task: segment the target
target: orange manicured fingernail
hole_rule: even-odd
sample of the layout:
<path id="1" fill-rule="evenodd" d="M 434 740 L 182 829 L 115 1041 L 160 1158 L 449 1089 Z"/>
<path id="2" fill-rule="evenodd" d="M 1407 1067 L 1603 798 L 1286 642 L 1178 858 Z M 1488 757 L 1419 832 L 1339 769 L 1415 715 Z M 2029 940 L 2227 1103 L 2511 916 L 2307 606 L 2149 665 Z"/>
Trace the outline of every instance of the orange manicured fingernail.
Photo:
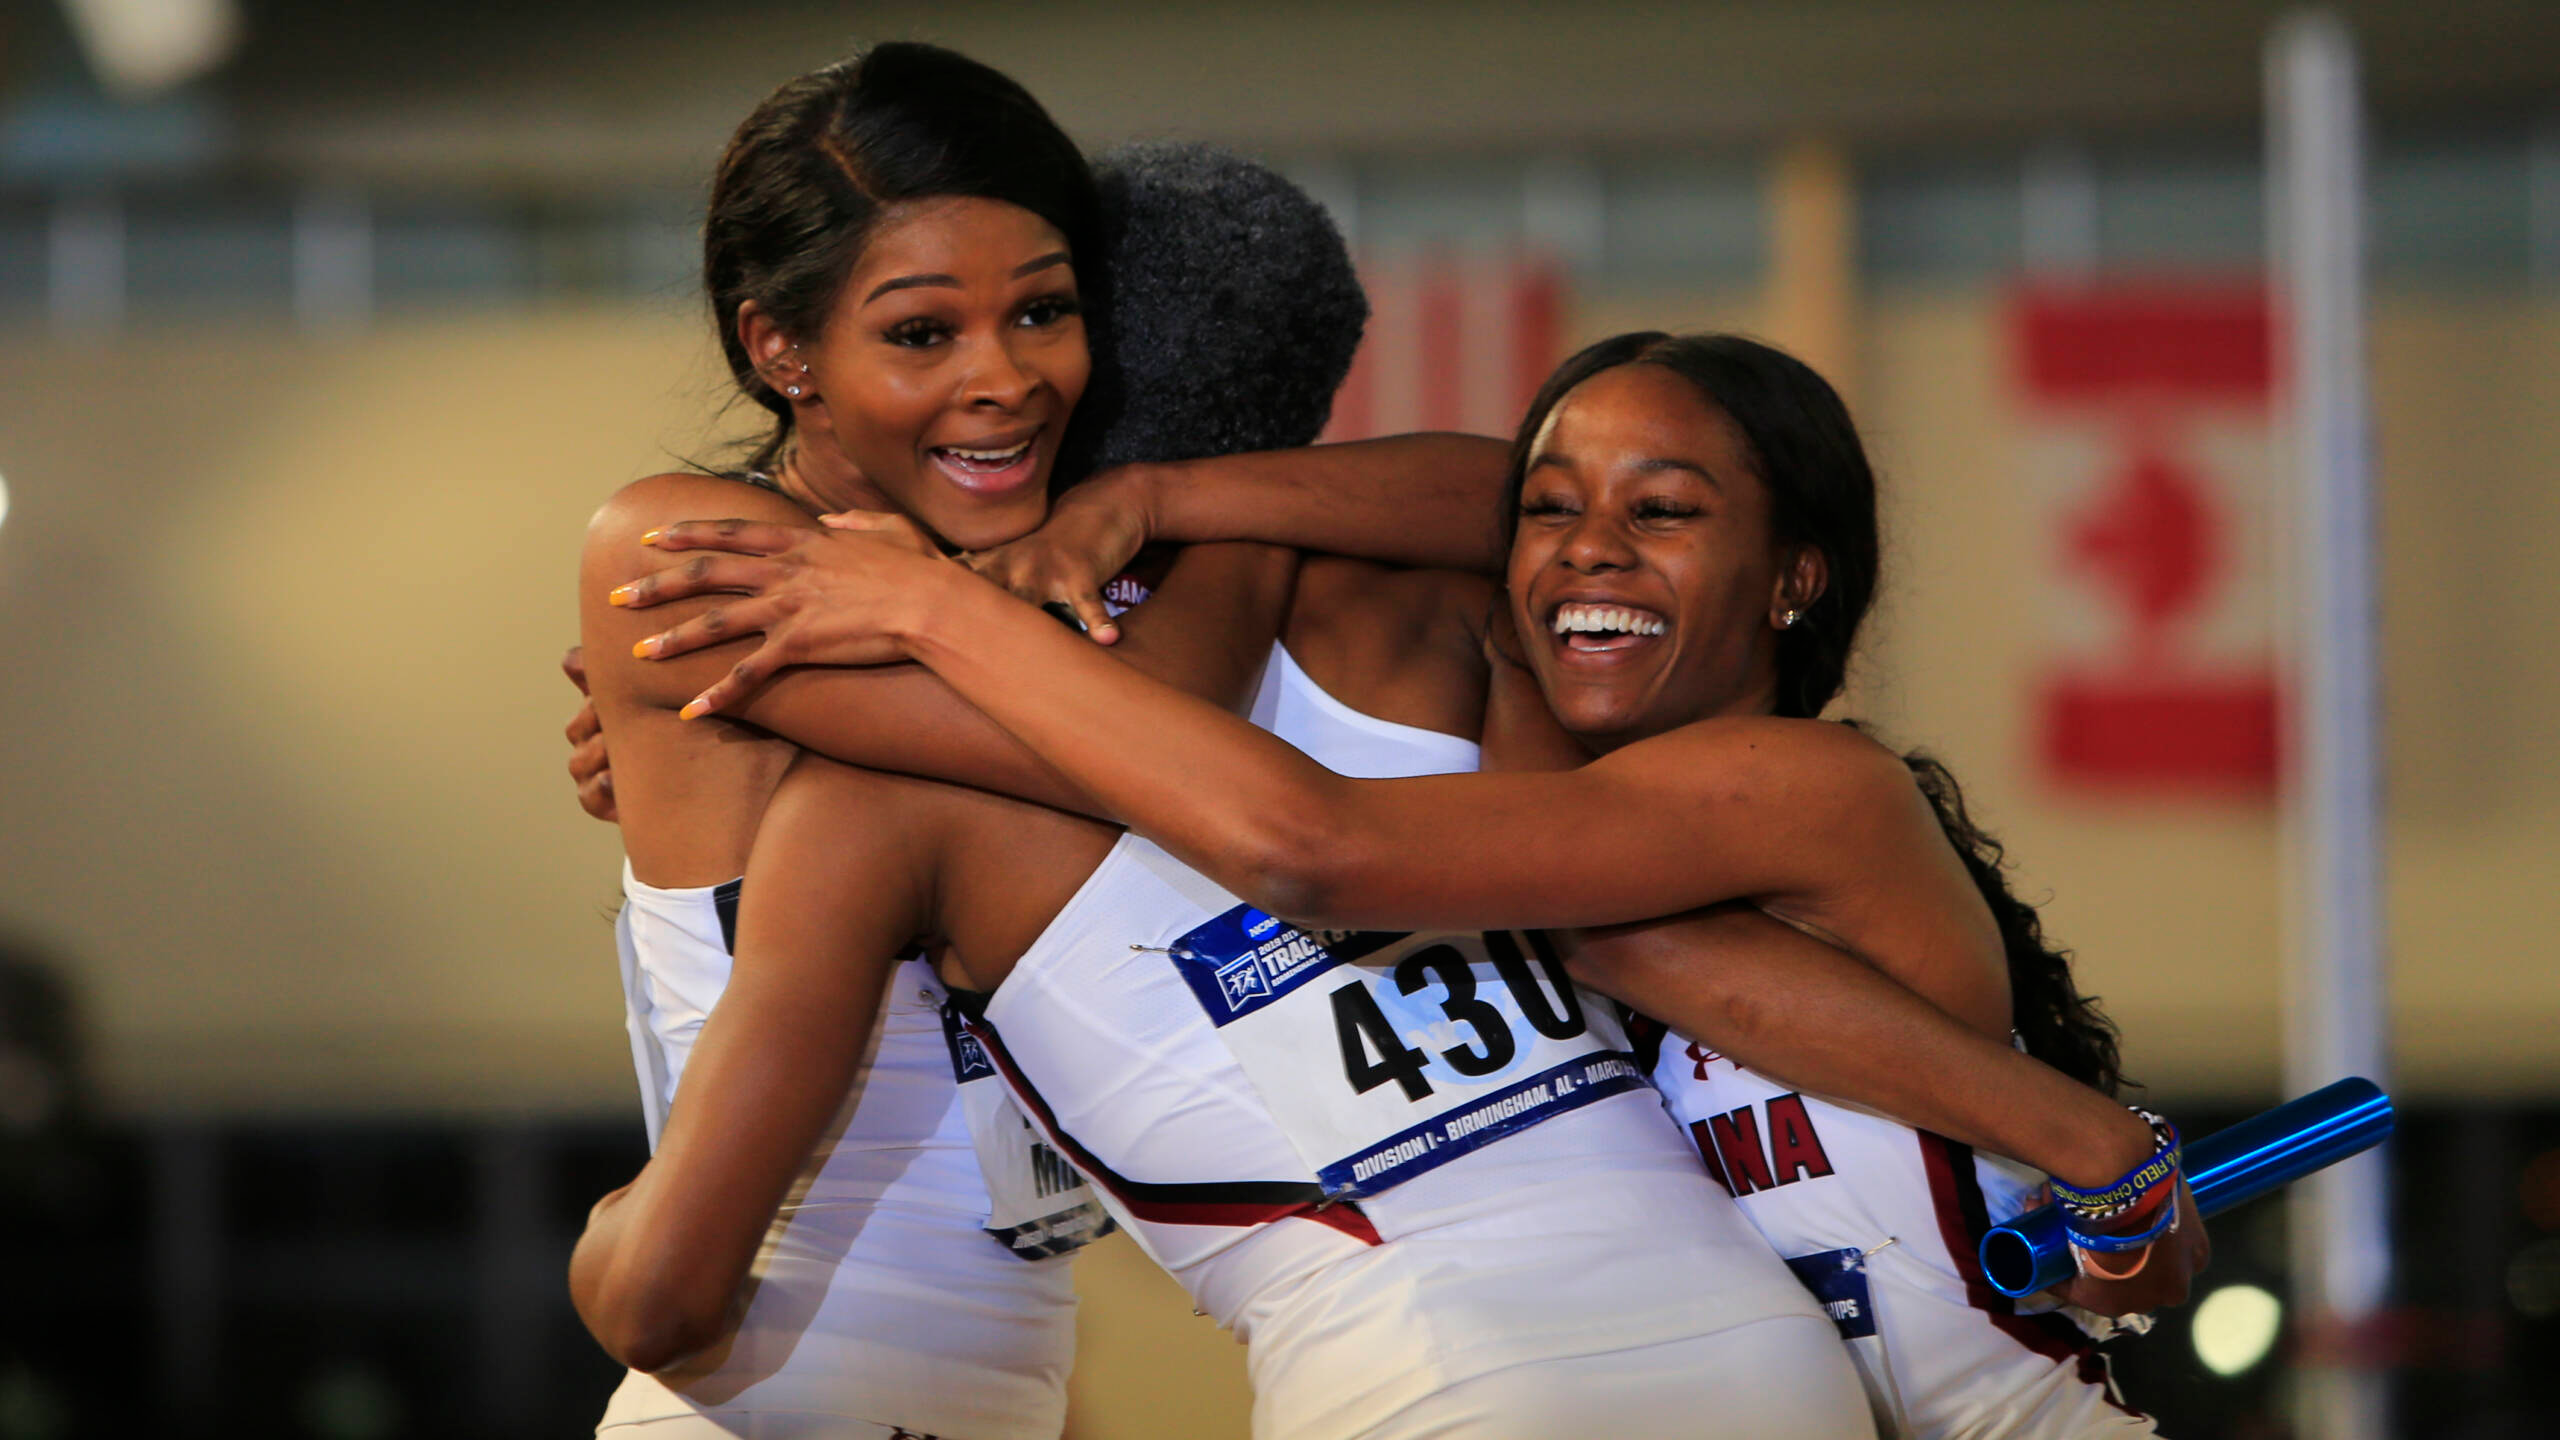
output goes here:
<path id="1" fill-rule="evenodd" d="M 636 595 L 636 584 L 627 584 L 615 588 L 608 593 L 608 603 L 617 606 L 628 606 Z"/>
<path id="2" fill-rule="evenodd" d="M 644 545 L 652 545 L 666 532 L 662 526 L 645 531 L 640 538 L 640 543 Z"/>
<path id="3" fill-rule="evenodd" d="M 685 705 L 679 712 L 679 719 L 689 720 L 697 718 L 711 710 L 708 701 L 698 697 Z"/>
<path id="4" fill-rule="evenodd" d="M 642 659 L 654 658 L 661 646 L 660 638 L 653 636 L 639 641 L 634 644 L 632 651 L 634 657 Z"/>

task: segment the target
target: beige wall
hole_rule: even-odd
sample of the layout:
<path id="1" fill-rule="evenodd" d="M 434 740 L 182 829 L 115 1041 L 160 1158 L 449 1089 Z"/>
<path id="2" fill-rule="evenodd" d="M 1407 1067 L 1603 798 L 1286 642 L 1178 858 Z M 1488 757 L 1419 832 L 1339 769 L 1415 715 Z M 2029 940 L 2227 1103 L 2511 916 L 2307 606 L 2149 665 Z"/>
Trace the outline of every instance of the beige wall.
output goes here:
<path id="1" fill-rule="evenodd" d="M 16 338 L 0 355 L 0 464 L 15 505 L 0 535 L 0 923 L 51 944 L 79 983 L 103 1093 L 117 1108 L 622 1112 L 632 1094 L 606 919 L 614 896 L 614 837 L 575 812 L 559 769 L 568 692 L 551 667 L 572 633 L 571 560 L 586 513 L 617 482 L 705 449 L 720 390 L 690 317 L 610 311 L 399 323 L 335 342 L 224 330 L 156 332 L 101 350 Z M 2395 1015 L 2406 1094 L 2560 1093 L 2560 971 L 2546 957 L 2559 923 L 2560 771 L 2544 738 L 2560 702 L 2560 487 L 2560 304 L 2436 298 L 2386 302 L 2376 324 L 2386 503 Z M 1858 708 L 1956 764 L 1983 815 L 2024 857 L 2024 880 L 2127 1029 L 2134 1068 L 2170 1097 L 2265 1093 L 2277 1074 L 2275 830 L 2262 807 L 2197 804 L 2102 806 L 2052 797 L 2018 761 L 2041 583 L 1987 295 L 1971 292 L 1874 296 L 1866 309 L 1858 404 L 1889 483 L 1892 571 Z M 1123 1238 L 1090 1255 L 1073 1434 L 1080 1438 L 1244 1435 L 1243 1355 Z M 1588 296 L 1576 330 L 1760 324 L 1753 296 Z"/>
<path id="2" fill-rule="evenodd" d="M 704 449 L 720 392 L 689 317 L 608 311 L 397 323 L 333 342 L 221 330 L 150 333 L 101 350 L 17 338 L 0 357 L 0 458 L 15 504 L 0 540 L 0 660 L 11 687 L 0 728 L 0 922 L 54 946 L 77 979 L 105 1097 L 122 1109 L 616 1110 L 630 1091 L 609 947 L 614 837 L 576 813 L 558 771 L 568 691 L 550 667 L 573 631 L 569 565 L 585 514 L 618 481 Z M 2410 1092 L 2560 1092 L 2560 974 L 2544 948 L 2559 927 L 2560 769 L 2544 739 L 2560 703 L 2560 486 L 2560 306 L 2495 297 L 2387 300 L 2375 327 L 2385 498 L 2395 1023 Z M 2035 664 L 2038 567 L 1987 295 L 1961 292 L 1875 296 L 1867 307 L 1859 407 L 1888 479 L 1893 568 L 1860 688 L 1862 710 L 1955 764 L 2128 1032 L 2136 1069 L 2168 1094 L 2263 1092 L 2276 1075 L 2276 833 L 2264 808 L 2216 803 L 2098 804 L 2045 792 L 2024 766 L 2020 682 Z M 1755 323 L 1747 297 L 1592 297 L 1577 327 Z"/>

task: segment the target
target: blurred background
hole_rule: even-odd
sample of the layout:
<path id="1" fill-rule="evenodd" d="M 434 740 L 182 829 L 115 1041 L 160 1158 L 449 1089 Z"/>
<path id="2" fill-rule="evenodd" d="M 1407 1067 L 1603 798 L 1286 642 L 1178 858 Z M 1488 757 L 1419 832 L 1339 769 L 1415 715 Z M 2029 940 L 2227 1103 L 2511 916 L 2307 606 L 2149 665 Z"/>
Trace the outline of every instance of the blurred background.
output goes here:
<path id="1" fill-rule="evenodd" d="M 579 814 L 562 770 L 573 559 L 587 512 L 622 481 L 719 450 L 728 398 L 691 273 L 704 182 L 726 131 L 774 84 L 877 38 L 933 38 L 1007 69 L 1090 146 L 1157 136 L 1218 139 L 1277 163 L 1331 206 L 1364 261 L 1378 316 L 1335 417 L 1337 435 L 1448 425 L 1507 433 L 1533 380 L 1574 344 L 1624 328 L 1742 328 L 1798 349 L 1849 394 L 1888 485 L 1888 579 L 1850 709 L 1951 762 L 2117 1021 L 2152 1102 L 2202 1131 L 2287 1094 L 2288 957 L 2306 947 L 2297 667 L 2306 650 L 2291 311 L 2269 295 L 2268 4 L 2199 0 L 1251 4 L 582 0 L 11 0 L 0 15 L 0 1049 L 0 1440 L 135 1433 L 386 1436 L 586 1434 L 616 1374 L 567 1309 L 562 1266 L 586 1207 L 645 1155 L 611 949 L 616 837 Z M 2130 1395 L 2177 1435 L 2547 1435 L 2560 1337 L 2560 758 L 2560 8 L 2521 0 L 2372 0 L 2331 9 L 2361 68 L 2365 316 L 2378 521 L 2381 849 L 2365 883 L 2387 964 L 2377 1035 L 2404 1121 L 2384 1160 L 2397 1261 L 2369 1314 L 2303 1325 L 2304 1243 L 2273 1200 L 2221 1220 L 2207 1300 L 2114 1351 Z M 1089 1257 L 1078 1440 L 1244 1435 L 1242 1355 L 1121 1240 Z M 2304 1376 L 2339 1366 L 2384 1377 L 2379 1411 L 2341 1429 L 2301 1421 Z"/>

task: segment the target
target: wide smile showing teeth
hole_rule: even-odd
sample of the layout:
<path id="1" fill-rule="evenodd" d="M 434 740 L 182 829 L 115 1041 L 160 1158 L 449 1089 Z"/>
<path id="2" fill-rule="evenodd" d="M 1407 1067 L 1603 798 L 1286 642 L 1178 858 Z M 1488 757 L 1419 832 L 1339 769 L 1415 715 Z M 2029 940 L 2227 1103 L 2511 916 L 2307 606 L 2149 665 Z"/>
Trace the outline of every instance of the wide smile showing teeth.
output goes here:
<path id="1" fill-rule="evenodd" d="M 1667 620 L 1653 612 L 1631 607 L 1574 602 L 1559 607 L 1551 620 L 1551 633 L 1564 638 L 1564 649 L 1580 652 L 1623 650 L 1668 632 Z"/>
<path id="2" fill-rule="evenodd" d="M 963 488 L 986 494 L 1009 490 L 1029 479 L 1034 467 L 1036 435 L 1004 448 L 985 448 L 950 446 L 934 447 L 930 453 L 937 464 Z"/>

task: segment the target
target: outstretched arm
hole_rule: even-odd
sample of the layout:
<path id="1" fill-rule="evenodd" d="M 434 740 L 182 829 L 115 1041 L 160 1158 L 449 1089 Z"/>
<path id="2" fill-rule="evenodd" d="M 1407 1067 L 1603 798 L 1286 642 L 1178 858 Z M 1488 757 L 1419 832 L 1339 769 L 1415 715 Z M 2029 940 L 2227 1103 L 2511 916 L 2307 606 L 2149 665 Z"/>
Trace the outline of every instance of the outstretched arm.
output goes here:
<path id="1" fill-rule="evenodd" d="M 784 497 L 717 477 L 677 474 L 636 482 L 600 511 L 590 528 L 580 580 L 585 659 L 607 731 L 617 710 L 678 708 L 751 653 L 785 665 L 792 659 L 761 644 L 757 635 L 772 615 L 753 611 L 755 589 L 732 565 L 767 579 L 792 564 L 786 547 L 809 542 L 876 543 L 829 536 Z M 1093 802 L 922 667 L 899 665 L 865 669 L 797 667 L 761 687 L 737 717 L 820 753 L 865 767 L 966 784 L 1058 807 L 1094 813 Z M 1154 599 L 1130 614 L 1120 660 L 1211 703 L 1233 707 L 1248 699 L 1288 605 L 1295 557 L 1265 546 L 1197 546 L 1177 557 Z M 706 574 L 686 586 L 659 580 L 668 555 L 642 544 L 643 535 L 704 512 L 731 514 L 783 558 L 707 553 L 694 557 Z M 632 653 L 637 641 L 687 620 L 733 637 L 679 658 L 652 662 Z M 680 591 L 684 598 L 653 609 L 611 602 L 612 593 L 628 586 L 643 606 L 657 593 Z"/>
<path id="2" fill-rule="evenodd" d="M 688 1060 L 660 1147 L 633 1183 L 599 1201 L 572 1257 L 572 1299 L 592 1334 L 619 1361 L 642 1371 L 664 1371 L 721 1342 L 738 1324 L 741 1288 L 772 1218 L 847 1098 L 895 960 L 919 929 L 925 881 L 899 827 L 882 823 L 860 772 L 803 755 L 771 799 L 750 861 L 733 974 Z"/>
<path id="3" fill-rule="evenodd" d="M 1892 755 L 1842 728 L 1804 721 L 1717 721 L 1641 743 L 1570 774 L 1455 776 L 1393 781 L 1347 781 L 1232 716 L 1172 692 L 1081 642 L 1031 608 L 957 568 L 873 541 L 848 549 L 842 625 L 877 637 L 854 661 L 917 657 L 1111 812 L 1263 907 L 1309 922 L 1418 928 L 1605 923 L 1743 896 L 1795 896 L 1898 838 L 1936 836 L 1926 805 Z"/>
<path id="4" fill-rule="evenodd" d="M 1575 978 L 1762 1074 L 1799 1088 L 1857 1104 L 2084 1186 L 2104 1185 L 2150 1155 L 2153 1139 L 2147 1124 L 2114 1101 L 1948 1014 L 1869 964 L 1746 906 L 1726 906 L 1681 917 L 1578 934 L 1568 941 L 1567 964 Z M 2200 1221 L 2166 1241 L 2171 1254 L 2128 1282 L 2076 1280 L 2064 1297 L 2098 1313 L 2120 1315 L 2183 1302 L 2190 1277 L 2210 1254 Z"/>
<path id="5" fill-rule="evenodd" d="M 1464 434 L 1426 433 L 1302 448 L 1119 467 L 1061 494 L 1042 529 L 1016 542 L 964 558 L 971 567 L 1033 603 L 1065 603 L 1099 643 L 1115 643 L 1119 632 L 1102 605 L 1100 589 L 1148 541 L 1199 543 L 1252 540 L 1394 564 L 1499 574 L 1505 556 L 1500 511 L 1510 446 L 1504 441 Z"/>

